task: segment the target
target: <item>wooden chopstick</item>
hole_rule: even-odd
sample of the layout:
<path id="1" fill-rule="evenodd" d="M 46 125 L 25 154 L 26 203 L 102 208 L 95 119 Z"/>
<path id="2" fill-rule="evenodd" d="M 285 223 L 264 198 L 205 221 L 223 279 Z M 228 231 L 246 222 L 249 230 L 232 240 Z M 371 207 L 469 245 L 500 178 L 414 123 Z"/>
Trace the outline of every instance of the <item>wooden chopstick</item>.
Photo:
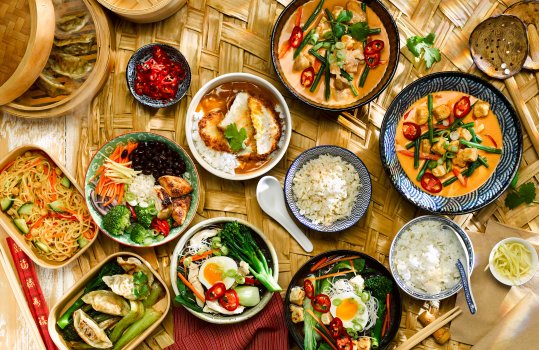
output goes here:
<path id="1" fill-rule="evenodd" d="M 397 350 L 409 350 L 440 328 L 447 324 L 462 313 L 461 308 L 457 306 L 452 309 L 419 331 L 411 337 L 397 347 Z"/>

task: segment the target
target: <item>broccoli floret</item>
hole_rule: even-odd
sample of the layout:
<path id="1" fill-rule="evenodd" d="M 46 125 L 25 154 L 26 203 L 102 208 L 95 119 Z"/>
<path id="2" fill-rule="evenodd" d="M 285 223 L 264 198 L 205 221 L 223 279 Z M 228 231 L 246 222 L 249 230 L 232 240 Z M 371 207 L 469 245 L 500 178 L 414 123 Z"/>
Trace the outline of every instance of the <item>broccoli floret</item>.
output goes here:
<path id="1" fill-rule="evenodd" d="M 129 209 L 123 205 L 117 205 L 107 212 L 107 213 L 103 218 L 103 228 L 109 233 L 113 235 L 122 235 L 124 230 L 130 225 L 130 218 L 131 214 Z"/>
<path id="2" fill-rule="evenodd" d="M 143 244 L 146 239 L 152 237 L 153 237 L 153 232 L 150 230 L 142 226 L 140 223 L 136 222 L 136 223 L 132 224 L 128 229 L 131 240 L 139 244 Z"/>
<path id="3" fill-rule="evenodd" d="M 393 285 L 392 281 L 388 277 L 381 275 L 378 275 L 367 278 L 365 281 L 365 288 L 371 291 L 372 295 L 376 297 L 379 300 L 385 300 L 387 294 L 391 292 Z"/>
<path id="4" fill-rule="evenodd" d="M 136 215 L 136 219 L 140 224 L 146 228 L 150 228 L 153 219 L 156 215 L 157 213 L 155 207 L 151 205 L 147 207 L 141 207 L 138 205 L 133 208 L 135 209 L 134 210 Z"/>

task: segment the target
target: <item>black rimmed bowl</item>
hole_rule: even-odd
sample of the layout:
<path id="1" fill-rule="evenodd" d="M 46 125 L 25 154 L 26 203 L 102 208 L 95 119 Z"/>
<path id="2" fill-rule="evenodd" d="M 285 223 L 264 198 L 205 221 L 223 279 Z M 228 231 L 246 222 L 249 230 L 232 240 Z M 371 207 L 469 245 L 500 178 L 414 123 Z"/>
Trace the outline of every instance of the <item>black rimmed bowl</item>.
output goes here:
<path id="1" fill-rule="evenodd" d="M 126 69 L 126 78 L 129 89 L 134 98 L 141 103 L 146 106 L 154 108 L 162 108 L 171 106 L 177 103 L 184 97 L 188 90 L 191 82 L 191 72 L 189 64 L 181 52 L 171 46 L 163 44 L 152 43 L 139 48 L 131 57 L 128 62 Z M 168 100 L 157 100 L 145 95 L 138 95 L 135 91 L 134 87 L 137 74 L 136 67 L 139 64 L 145 62 L 152 57 L 152 48 L 156 46 L 161 47 L 166 53 L 172 61 L 179 63 L 182 69 L 185 73 L 183 80 L 179 85 L 175 97 Z"/>
<path id="2" fill-rule="evenodd" d="M 520 122 L 516 113 L 511 104 L 501 92 L 488 82 L 474 75 L 456 72 L 441 72 L 428 75 L 415 81 L 403 89 L 394 99 L 385 114 L 380 132 L 380 151 L 382 164 L 391 181 L 398 192 L 413 204 L 429 212 L 434 213 L 452 215 L 469 213 L 482 208 L 496 200 L 509 186 L 519 167 L 523 148 L 522 132 Z M 411 181 L 403 169 L 397 156 L 395 141 L 396 131 L 399 120 L 413 103 L 429 94 L 447 90 L 459 91 L 476 97 L 489 103 L 497 118 L 501 128 L 503 137 L 503 153 L 496 168 L 487 181 L 476 190 L 466 194 L 454 197 L 434 196 L 422 190 Z"/>
<path id="3" fill-rule="evenodd" d="M 280 14 L 273 28 L 271 39 L 271 51 L 272 63 L 279 79 L 290 93 L 303 102 L 312 107 L 323 110 L 336 112 L 358 108 L 370 102 L 378 96 L 381 92 L 385 90 L 392 79 L 397 69 L 399 59 L 400 45 L 399 31 L 393 18 L 386 7 L 378 0 L 371 0 L 367 2 L 370 9 L 375 12 L 380 19 L 387 33 L 390 47 L 389 58 L 385 72 L 378 84 L 369 92 L 361 98 L 349 104 L 333 106 L 317 102 L 299 93 L 284 74 L 278 57 L 279 49 L 279 39 L 287 21 L 299 7 L 309 2 L 318 0 L 297 0 L 291 2 Z M 306 13 L 303 14 L 302 23 L 306 20 Z M 347 1 L 342 1 L 343 8 Z"/>
<path id="4" fill-rule="evenodd" d="M 293 215 L 304 225 L 311 229 L 322 232 L 336 232 L 341 231 L 350 227 L 357 223 L 366 212 L 368 208 L 372 194 L 372 184 L 368 170 L 363 162 L 353 152 L 341 147 L 329 145 L 323 145 L 314 147 L 303 152 L 292 163 L 287 172 L 284 183 L 284 189 L 285 199 L 288 206 Z M 302 168 L 305 164 L 322 155 L 339 156 L 345 161 L 351 164 L 358 173 L 361 186 L 355 202 L 350 216 L 336 221 L 332 224 L 328 226 L 313 223 L 310 219 L 301 214 L 293 194 L 292 187 L 293 180 L 297 171 Z"/>
<path id="5" fill-rule="evenodd" d="M 391 300 L 390 321 L 389 328 L 385 336 L 381 338 L 378 350 L 384 350 L 389 348 L 390 343 L 397 333 L 399 328 L 402 312 L 402 302 L 397 285 L 391 274 L 384 265 L 374 258 L 361 252 L 350 250 L 335 250 L 325 252 L 314 257 L 307 261 L 294 275 L 291 280 L 285 296 L 284 304 L 285 306 L 285 319 L 291 336 L 300 349 L 304 349 L 303 322 L 299 323 L 293 323 L 290 307 L 291 303 L 290 298 L 291 291 L 294 286 L 303 286 L 303 280 L 311 273 L 310 269 L 322 259 L 337 256 L 349 257 L 358 256 L 365 260 L 365 267 L 370 272 L 363 275 L 366 277 L 372 275 L 382 275 L 387 277 L 393 281 L 393 288 L 391 294 Z"/>

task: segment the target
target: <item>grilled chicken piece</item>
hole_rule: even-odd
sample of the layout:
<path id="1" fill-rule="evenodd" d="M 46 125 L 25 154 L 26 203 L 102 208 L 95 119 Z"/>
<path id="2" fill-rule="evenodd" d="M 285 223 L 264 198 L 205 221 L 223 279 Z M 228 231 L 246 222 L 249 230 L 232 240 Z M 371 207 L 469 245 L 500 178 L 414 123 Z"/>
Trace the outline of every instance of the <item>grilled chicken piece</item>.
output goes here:
<path id="1" fill-rule="evenodd" d="M 425 107 L 420 107 L 416 109 L 415 116 L 416 123 L 419 125 L 423 125 L 423 124 L 427 123 L 428 119 L 428 109 Z"/>
<path id="2" fill-rule="evenodd" d="M 282 132 L 279 119 L 274 110 L 263 101 L 255 97 L 250 96 L 248 100 L 248 105 L 251 113 L 251 117 L 253 126 L 256 131 L 254 138 L 256 141 L 256 151 L 258 155 L 263 156 L 268 155 L 276 149 Z"/>
<path id="3" fill-rule="evenodd" d="M 451 110 L 449 106 L 444 104 L 438 106 L 433 109 L 433 113 L 434 117 L 438 120 L 443 120 L 449 117 L 451 113 Z"/>
<path id="4" fill-rule="evenodd" d="M 440 164 L 442 165 L 439 165 L 433 169 L 432 170 L 432 174 L 437 177 L 442 177 L 446 175 L 447 174 L 447 170 L 445 166 L 446 165 Z"/>
<path id="5" fill-rule="evenodd" d="M 467 149 L 462 149 L 458 151 L 457 155 L 453 160 L 453 164 L 458 165 L 456 166 L 464 167 L 466 166 L 468 162 L 473 162 L 477 160 L 478 158 L 478 150 L 475 148 L 465 148 Z"/>
<path id="6" fill-rule="evenodd" d="M 428 153 L 427 154 L 431 152 L 431 144 L 429 139 L 422 139 L 421 142 L 421 152 L 426 153 Z"/>
<path id="7" fill-rule="evenodd" d="M 343 90 L 349 87 L 349 83 L 348 80 L 347 80 L 340 75 L 335 76 L 334 85 L 337 90 Z"/>
<path id="8" fill-rule="evenodd" d="M 293 66 L 293 69 L 300 72 L 307 68 L 311 66 L 311 63 L 307 56 L 305 54 L 301 53 L 298 57 L 295 58 Z"/>
<path id="9" fill-rule="evenodd" d="M 172 212 L 172 217 L 175 222 L 175 226 L 179 226 L 183 224 L 188 213 L 191 202 L 191 196 L 184 196 L 182 197 L 173 199 L 172 204 L 173 211 Z"/>
<path id="10" fill-rule="evenodd" d="M 232 153 L 228 142 L 225 137 L 223 133 L 218 127 L 219 123 L 224 119 L 223 113 L 219 111 L 214 111 L 207 114 L 200 120 L 198 124 L 199 128 L 199 134 L 206 146 L 214 150 L 219 151 L 225 152 Z"/>
<path id="11" fill-rule="evenodd" d="M 486 117 L 487 116 L 490 109 L 490 105 L 488 102 L 484 101 L 477 101 L 473 108 L 473 112 L 475 117 L 478 118 Z"/>
<path id="12" fill-rule="evenodd" d="M 204 295 L 204 290 L 198 277 L 199 271 L 199 265 L 195 264 L 196 263 L 191 263 L 188 267 L 188 280 L 198 292 L 202 295 Z M 201 299 L 196 298 L 196 303 L 201 307 L 205 306 L 204 305 L 204 301 L 200 300 Z"/>
<path id="13" fill-rule="evenodd" d="M 155 190 L 157 196 L 161 202 L 163 208 L 167 207 L 168 206 L 172 203 L 170 197 L 166 191 L 162 186 L 157 185 L 155 186 L 154 187 L 154 192 Z"/>
<path id="14" fill-rule="evenodd" d="M 460 137 L 466 140 L 466 141 L 470 141 L 472 139 L 472 135 L 470 131 L 468 129 L 462 128 L 460 130 Z"/>
<path id="15" fill-rule="evenodd" d="M 442 137 L 442 138 L 432 146 L 431 150 L 436 153 L 440 155 L 444 155 L 446 152 L 446 147 L 448 144 L 447 140 L 446 139 Z"/>
<path id="16" fill-rule="evenodd" d="M 361 8 L 361 4 L 359 1 L 351 0 L 353 1 L 348 1 L 346 5 L 347 10 L 351 11 L 352 13 L 352 18 L 350 21 L 351 25 L 359 22 L 367 22 L 367 19 L 366 14 Z"/>
<path id="17" fill-rule="evenodd" d="M 161 176 L 158 180 L 159 183 L 164 189 L 169 196 L 173 198 L 184 196 L 192 191 L 192 187 L 187 181 L 180 177 L 175 176 L 165 175 L 166 176 Z"/>
<path id="18" fill-rule="evenodd" d="M 219 124 L 219 128 L 223 133 L 229 124 L 235 123 L 238 130 L 245 129 L 247 137 L 245 143 L 248 153 L 252 152 L 256 152 L 255 133 L 255 128 L 253 127 L 253 123 L 250 116 L 248 101 L 250 97 L 248 93 L 241 92 L 236 95 L 232 104 L 224 119 Z"/>

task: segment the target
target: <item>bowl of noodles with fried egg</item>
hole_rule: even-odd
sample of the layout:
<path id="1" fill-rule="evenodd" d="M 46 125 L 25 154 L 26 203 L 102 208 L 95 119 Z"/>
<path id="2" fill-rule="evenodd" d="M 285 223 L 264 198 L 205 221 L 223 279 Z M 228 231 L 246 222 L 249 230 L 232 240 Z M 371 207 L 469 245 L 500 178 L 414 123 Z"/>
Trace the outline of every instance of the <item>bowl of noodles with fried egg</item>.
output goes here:
<path id="1" fill-rule="evenodd" d="M 196 160 L 209 172 L 221 178 L 232 180 L 244 180 L 258 177 L 272 169 L 283 157 L 289 144 L 292 132 L 290 111 L 282 95 L 272 84 L 257 76 L 245 73 L 230 73 L 214 78 L 201 87 L 190 103 L 187 113 L 185 128 L 187 142 Z"/>

